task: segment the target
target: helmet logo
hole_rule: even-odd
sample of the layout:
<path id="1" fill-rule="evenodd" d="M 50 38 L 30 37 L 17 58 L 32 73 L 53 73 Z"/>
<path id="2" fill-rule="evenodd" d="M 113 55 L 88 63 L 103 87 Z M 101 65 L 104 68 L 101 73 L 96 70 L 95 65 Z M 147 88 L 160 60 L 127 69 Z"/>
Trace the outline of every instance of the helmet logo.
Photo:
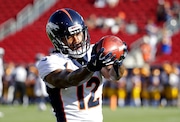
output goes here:
<path id="1" fill-rule="evenodd" d="M 52 31 L 53 30 L 58 30 L 59 29 L 58 25 L 55 24 L 51 22 L 49 22 L 46 27 L 48 33 L 50 33 L 54 36 L 55 36 Z"/>
<path id="2" fill-rule="evenodd" d="M 49 22 L 47 26 L 48 26 L 52 29 L 55 30 L 59 29 L 58 25 L 55 24 L 51 22 Z"/>
<path id="3" fill-rule="evenodd" d="M 74 25 L 70 27 L 68 27 L 68 30 L 71 35 L 74 34 L 75 34 L 82 31 L 82 26 L 79 24 L 75 24 L 77 25 Z"/>

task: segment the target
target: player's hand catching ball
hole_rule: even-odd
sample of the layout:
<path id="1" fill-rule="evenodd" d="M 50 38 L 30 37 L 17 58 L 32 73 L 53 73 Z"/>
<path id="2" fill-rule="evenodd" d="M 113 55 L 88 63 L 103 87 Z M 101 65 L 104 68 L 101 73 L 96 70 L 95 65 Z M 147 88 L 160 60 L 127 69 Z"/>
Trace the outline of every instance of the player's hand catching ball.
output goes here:
<path id="1" fill-rule="evenodd" d="M 109 53 L 113 53 L 112 54 L 115 58 L 116 59 L 106 64 L 107 65 L 113 64 L 114 69 L 118 77 L 119 77 L 120 73 L 119 75 L 120 71 L 118 70 L 121 68 L 118 68 L 122 65 L 123 61 L 126 57 L 128 52 L 126 43 L 119 38 L 119 37 L 111 35 L 107 35 L 109 36 L 105 36 L 100 39 L 101 40 L 97 42 L 96 45 L 97 46 L 96 51 L 97 52 L 102 48 L 104 48 L 103 55 L 105 55 Z"/>
<path id="2" fill-rule="evenodd" d="M 111 52 L 110 52 L 105 55 L 104 54 L 104 48 L 102 48 L 96 53 L 95 54 L 93 50 L 91 56 L 91 60 L 88 62 L 87 66 L 88 70 L 93 71 L 91 72 L 99 71 L 109 63 L 115 60 L 115 58 L 112 54 Z M 93 49 L 94 51 L 97 47 L 97 45 L 94 45 Z"/>

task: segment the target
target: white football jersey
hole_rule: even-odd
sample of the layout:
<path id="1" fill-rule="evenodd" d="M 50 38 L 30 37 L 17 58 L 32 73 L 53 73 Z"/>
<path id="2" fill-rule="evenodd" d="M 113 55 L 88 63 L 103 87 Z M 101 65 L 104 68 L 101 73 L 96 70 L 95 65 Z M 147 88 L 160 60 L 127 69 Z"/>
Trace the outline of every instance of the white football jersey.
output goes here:
<path id="1" fill-rule="evenodd" d="M 47 91 L 49 95 L 51 102 L 52 105 L 54 109 L 55 114 L 57 118 L 57 122 L 102 122 L 102 92 L 103 84 L 102 77 L 100 72 L 95 72 L 90 80 L 79 86 L 75 86 L 63 89 L 56 88 L 52 85 L 45 82 L 47 86 Z M 69 68 L 67 69 L 75 70 L 79 68 L 72 60 L 65 55 L 63 55 L 59 53 L 55 53 L 42 59 L 39 63 L 37 67 L 39 71 L 39 73 L 42 79 L 51 72 L 58 69 L 64 69 Z M 88 60 L 90 60 L 92 47 L 91 48 L 87 54 Z"/>

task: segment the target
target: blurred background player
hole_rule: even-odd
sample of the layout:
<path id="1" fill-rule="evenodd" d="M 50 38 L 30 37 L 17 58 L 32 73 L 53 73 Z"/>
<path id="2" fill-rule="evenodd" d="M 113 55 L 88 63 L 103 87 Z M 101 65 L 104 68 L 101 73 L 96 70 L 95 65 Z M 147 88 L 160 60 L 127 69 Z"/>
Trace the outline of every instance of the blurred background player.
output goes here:
<path id="1" fill-rule="evenodd" d="M 18 64 L 14 67 L 16 68 L 14 69 L 12 74 L 13 76 L 14 87 L 15 89 L 14 88 L 13 104 L 27 105 L 28 103 L 28 98 L 26 92 L 26 82 L 28 73 L 24 64 Z"/>
<path id="2" fill-rule="evenodd" d="M 4 73 L 4 67 L 3 60 L 3 56 L 5 52 L 3 48 L 0 47 L 0 102 L 1 104 L 2 100 L 3 95 L 2 97 L 3 93 L 3 84 L 2 80 Z M 0 110 L 0 117 L 3 117 L 3 114 Z"/>
<path id="3" fill-rule="evenodd" d="M 3 89 L 3 84 L 2 80 L 4 73 L 4 67 L 3 58 L 4 52 L 5 52 L 3 48 L 0 47 L 0 103 L 2 99 Z"/>
<path id="4" fill-rule="evenodd" d="M 131 80 L 132 84 L 131 99 L 131 104 L 130 102 L 131 106 L 133 106 L 137 107 L 141 106 L 141 100 L 140 96 L 141 90 L 141 84 L 142 86 L 141 81 L 140 68 L 134 68 L 132 72 L 133 72 L 133 75 Z"/>
<path id="5" fill-rule="evenodd" d="M 117 85 L 118 89 L 117 87 L 118 102 L 118 106 L 120 107 L 124 107 L 126 104 L 127 90 L 127 81 L 128 83 L 127 79 L 128 71 L 129 70 L 125 69 L 123 76 L 119 81 L 118 79 Z"/>

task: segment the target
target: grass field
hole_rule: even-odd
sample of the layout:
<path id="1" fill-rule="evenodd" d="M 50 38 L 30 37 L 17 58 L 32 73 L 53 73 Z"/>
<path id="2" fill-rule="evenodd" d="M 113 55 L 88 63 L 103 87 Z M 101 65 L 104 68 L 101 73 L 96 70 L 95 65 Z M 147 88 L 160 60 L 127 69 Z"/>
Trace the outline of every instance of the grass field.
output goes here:
<path id="1" fill-rule="evenodd" d="M 119 108 L 113 111 L 107 106 L 103 106 L 104 122 L 180 122 L 180 108 L 151 108 L 153 107 L 145 108 L 133 108 L 131 107 Z M 37 108 L 37 106 L 33 105 L 27 107 L 19 106 L 2 106 L 1 104 L 0 109 L 0 111 L 4 113 L 4 117 L 2 117 L 0 118 L 0 122 L 56 122 L 54 116 L 51 111 L 51 107 L 49 105 L 48 108 L 46 111 L 39 111 Z"/>

